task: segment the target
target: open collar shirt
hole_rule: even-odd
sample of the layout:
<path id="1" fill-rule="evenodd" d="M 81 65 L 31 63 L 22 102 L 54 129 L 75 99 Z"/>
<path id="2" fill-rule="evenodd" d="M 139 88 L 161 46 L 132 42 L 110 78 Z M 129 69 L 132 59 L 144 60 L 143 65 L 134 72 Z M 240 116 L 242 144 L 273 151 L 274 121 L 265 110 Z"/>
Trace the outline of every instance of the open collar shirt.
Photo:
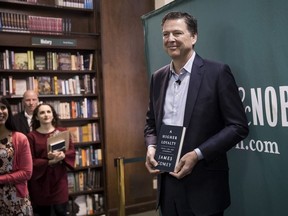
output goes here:
<path id="1" fill-rule="evenodd" d="M 164 106 L 164 111 L 163 124 L 168 125 L 170 125 L 183 126 L 185 109 L 190 78 L 192 66 L 195 58 L 195 53 L 194 51 L 191 57 L 186 63 L 183 68 L 180 69 L 180 73 L 178 75 L 175 71 L 173 67 L 173 62 L 170 63 L 170 69 L 171 73 L 169 82 L 166 94 Z"/>

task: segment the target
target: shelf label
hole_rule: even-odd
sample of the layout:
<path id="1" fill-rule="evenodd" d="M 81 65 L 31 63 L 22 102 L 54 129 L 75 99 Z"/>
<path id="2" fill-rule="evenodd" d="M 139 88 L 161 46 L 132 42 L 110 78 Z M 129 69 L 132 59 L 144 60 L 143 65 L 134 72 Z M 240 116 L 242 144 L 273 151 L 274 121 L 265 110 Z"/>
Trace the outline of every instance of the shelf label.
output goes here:
<path id="1" fill-rule="evenodd" d="M 54 38 L 36 37 L 32 37 L 32 45 L 53 46 L 68 46 L 66 47 L 76 46 L 77 44 L 77 40 L 75 39 L 64 39 Z"/>

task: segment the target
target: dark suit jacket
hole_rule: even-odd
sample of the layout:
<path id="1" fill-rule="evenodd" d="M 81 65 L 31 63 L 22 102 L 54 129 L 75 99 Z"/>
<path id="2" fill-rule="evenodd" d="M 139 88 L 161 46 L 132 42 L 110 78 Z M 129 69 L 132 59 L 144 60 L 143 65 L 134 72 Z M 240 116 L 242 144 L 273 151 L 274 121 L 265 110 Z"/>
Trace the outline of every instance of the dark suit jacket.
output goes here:
<path id="1" fill-rule="evenodd" d="M 28 124 L 27 119 L 25 116 L 24 111 L 23 111 L 19 113 L 18 113 L 13 116 L 14 123 L 17 131 L 24 133 L 26 136 L 30 131 L 30 129 Z"/>
<path id="2" fill-rule="evenodd" d="M 248 135 L 248 126 L 246 117 L 242 103 L 238 92 L 238 88 L 229 67 L 226 65 L 202 59 L 201 57 L 196 54 L 191 73 L 184 118 L 184 124 L 187 128 L 183 147 L 182 151 L 182 155 L 199 147 L 205 159 L 198 162 L 194 168 L 192 173 L 180 180 L 185 186 L 186 195 L 190 206 L 196 215 L 207 215 L 222 211 L 230 205 L 230 199 L 228 175 L 228 165 L 226 152 Z M 157 134 L 161 127 L 163 116 L 163 109 L 166 91 L 170 76 L 169 64 L 155 72 L 152 76 L 150 86 L 150 99 L 149 106 L 146 118 L 146 125 L 144 130 L 146 145 L 156 144 Z M 160 189 L 158 195 L 161 199 Z M 159 181 L 161 185 L 161 174 Z"/>

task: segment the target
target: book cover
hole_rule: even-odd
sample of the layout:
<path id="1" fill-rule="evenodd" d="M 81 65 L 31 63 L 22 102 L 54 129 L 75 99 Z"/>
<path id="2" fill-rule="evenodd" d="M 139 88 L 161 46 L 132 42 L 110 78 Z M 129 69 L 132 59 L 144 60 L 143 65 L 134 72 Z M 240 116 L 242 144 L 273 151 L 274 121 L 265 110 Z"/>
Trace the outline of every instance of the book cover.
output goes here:
<path id="1" fill-rule="evenodd" d="M 51 77 L 47 76 L 40 76 L 42 77 L 37 77 L 38 83 L 38 92 L 40 95 L 44 95 L 51 94 L 52 92 Z"/>
<path id="2" fill-rule="evenodd" d="M 49 144 L 49 148 L 51 152 L 58 151 L 65 151 L 66 147 L 65 145 L 65 141 L 64 139 L 62 140 L 57 141 L 53 143 L 51 143 Z"/>
<path id="3" fill-rule="evenodd" d="M 93 204 L 93 200 L 94 200 L 92 195 L 86 195 L 86 200 L 87 210 L 86 214 L 89 215 L 93 215 L 94 213 Z"/>
<path id="4" fill-rule="evenodd" d="M 82 161 L 82 166 L 85 167 L 87 166 L 87 161 L 88 157 L 87 159 L 86 149 L 81 149 Z"/>
<path id="5" fill-rule="evenodd" d="M 85 186 L 84 183 L 85 185 L 84 175 L 84 171 L 80 171 L 78 174 L 79 189 L 79 191 L 83 191 Z"/>
<path id="6" fill-rule="evenodd" d="M 91 128 L 92 130 L 91 125 L 92 124 L 87 124 L 85 125 L 84 125 L 80 128 L 82 128 L 82 140 L 80 141 L 85 142 L 91 142 L 92 140 Z"/>
<path id="7" fill-rule="evenodd" d="M 76 214 L 76 216 L 85 216 L 87 211 L 86 199 L 85 195 L 79 195 L 81 196 L 77 196 L 76 200 L 75 198 L 75 203 L 79 206 L 79 210 Z"/>
<path id="8" fill-rule="evenodd" d="M 62 70 L 71 70 L 71 53 L 58 53 L 58 66 L 59 68 L 57 69 Z"/>
<path id="9" fill-rule="evenodd" d="M 15 95 L 23 96 L 23 95 L 28 88 L 27 87 L 27 81 L 24 79 L 15 79 L 13 80 L 15 83 Z"/>
<path id="10" fill-rule="evenodd" d="M 77 126 L 73 126 L 75 127 L 69 127 L 67 128 L 70 132 L 71 139 L 73 143 L 77 143 L 80 142 L 79 135 L 79 127 Z"/>
<path id="11" fill-rule="evenodd" d="M 70 172 L 67 173 L 68 187 L 68 192 L 71 193 L 75 192 L 75 178 L 74 173 Z"/>
<path id="12" fill-rule="evenodd" d="M 27 52 L 25 53 L 17 53 L 13 54 L 15 55 L 14 65 L 13 69 L 27 70 L 28 68 L 28 57 Z"/>
<path id="13" fill-rule="evenodd" d="M 75 160 L 74 167 L 79 167 L 80 165 L 80 160 L 79 153 L 80 155 L 79 149 L 75 149 Z"/>
<path id="14" fill-rule="evenodd" d="M 28 69 L 30 70 L 34 70 L 34 52 L 30 50 L 27 51 L 28 61 Z"/>
<path id="15" fill-rule="evenodd" d="M 96 150 L 97 152 L 97 164 L 102 164 L 102 149 L 98 149 Z"/>
<path id="16" fill-rule="evenodd" d="M 47 149 L 49 153 L 49 151 L 62 150 L 67 150 L 69 147 L 69 131 L 67 130 L 68 131 L 63 131 L 59 132 L 59 131 L 52 136 L 47 139 Z"/>
<path id="17" fill-rule="evenodd" d="M 34 66 L 36 70 L 45 70 L 46 68 L 46 64 L 47 64 L 46 60 L 46 56 L 43 52 L 43 54 L 36 54 L 34 58 L 34 62 L 35 66 Z"/>
<path id="18" fill-rule="evenodd" d="M 166 125 L 162 125 L 160 131 L 160 132 L 157 137 L 157 144 L 156 148 L 155 159 L 158 163 L 156 169 L 158 169 L 164 172 L 173 172 L 180 159 L 180 157 L 184 140 L 186 129 L 185 127 L 177 126 Z"/>
<path id="19" fill-rule="evenodd" d="M 55 94 L 53 95 L 58 95 L 59 93 L 58 78 L 57 76 L 53 76 L 53 78 L 52 85 L 53 83 L 52 88 L 52 92 Z"/>

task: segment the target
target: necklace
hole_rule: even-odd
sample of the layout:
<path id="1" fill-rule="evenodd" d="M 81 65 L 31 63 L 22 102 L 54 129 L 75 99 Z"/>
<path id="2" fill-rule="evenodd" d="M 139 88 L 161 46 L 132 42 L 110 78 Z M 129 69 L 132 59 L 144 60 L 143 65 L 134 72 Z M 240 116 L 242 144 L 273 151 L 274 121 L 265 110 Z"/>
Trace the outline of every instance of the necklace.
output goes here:
<path id="1" fill-rule="evenodd" d="M 3 144 L 7 144 L 8 143 L 8 139 L 12 136 L 10 132 L 7 136 L 2 139 L 0 139 L 0 143 Z"/>

